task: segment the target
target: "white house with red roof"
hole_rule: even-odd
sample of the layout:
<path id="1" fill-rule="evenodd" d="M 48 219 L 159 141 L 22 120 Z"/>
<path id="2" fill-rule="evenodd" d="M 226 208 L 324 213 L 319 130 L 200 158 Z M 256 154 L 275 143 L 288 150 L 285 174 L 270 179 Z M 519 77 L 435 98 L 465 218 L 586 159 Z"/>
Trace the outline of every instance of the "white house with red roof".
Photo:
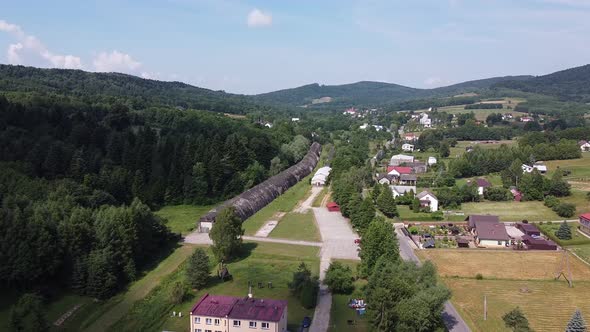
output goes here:
<path id="1" fill-rule="evenodd" d="M 586 234 L 590 235 L 590 213 L 584 213 L 579 216 L 580 230 Z"/>
<path id="2" fill-rule="evenodd" d="M 412 169 L 411 167 L 399 166 L 388 166 L 387 171 L 388 175 L 391 175 L 399 178 L 402 174 L 410 174 L 412 173 Z"/>

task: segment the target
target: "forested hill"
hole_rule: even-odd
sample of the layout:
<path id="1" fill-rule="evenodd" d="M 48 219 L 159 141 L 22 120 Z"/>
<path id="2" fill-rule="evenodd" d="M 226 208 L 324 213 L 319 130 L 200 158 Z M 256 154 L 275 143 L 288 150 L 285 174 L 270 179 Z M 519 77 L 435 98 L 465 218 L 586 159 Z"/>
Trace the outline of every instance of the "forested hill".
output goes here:
<path id="1" fill-rule="evenodd" d="M 517 81 L 531 78 L 533 76 L 506 76 L 470 81 L 445 87 L 430 89 L 418 89 L 396 84 L 364 81 L 350 84 L 338 85 L 320 85 L 316 83 L 295 88 L 256 95 L 255 99 L 261 102 L 294 106 L 311 105 L 320 98 L 327 97 L 332 98 L 329 105 L 348 106 L 360 105 L 365 106 L 376 106 L 390 104 L 415 99 L 442 97 L 447 97 L 469 92 L 478 92 L 502 81 L 511 80 Z"/>
<path id="2" fill-rule="evenodd" d="M 561 71 L 547 75 L 535 77 L 531 79 L 522 81 L 517 81 L 513 80 L 497 83 L 495 87 L 509 88 L 526 92 L 555 96 L 565 101 L 590 102 L 590 64 Z"/>
<path id="3" fill-rule="evenodd" d="M 233 94 L 201 88 L 178 82 L 167 82 L 140 78 L 135 76 L 117 73 L 95 73 L 78 70 L 54 69 L 45 69 L 30 67 L 7 65 L 0 65 L 0 93 L 11 95 L 30 97 L 37 95 L 63 95 L 89 104 L 112 104 L 118 102 L 129 106 L 134 109 L 141 109 L 151 106 L 159 106 L 178 107 L 241 114 L 263 110 L 264 106 L 257 104 L 248 96 Z"/>

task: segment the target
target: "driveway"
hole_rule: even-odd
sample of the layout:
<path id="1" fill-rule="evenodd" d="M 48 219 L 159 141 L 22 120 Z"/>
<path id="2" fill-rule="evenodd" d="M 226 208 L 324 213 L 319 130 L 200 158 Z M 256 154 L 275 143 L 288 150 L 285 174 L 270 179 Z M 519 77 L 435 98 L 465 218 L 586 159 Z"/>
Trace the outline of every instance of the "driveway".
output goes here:
<path id="1" fill-rule="evenodd" d="M 312 186 L 311 190 L 311 194 L 309 195 L 307 199 L 300 203 L 293 211 L 299 213 L 304 213 L 308 211 L 312 206 L 313 202 L 315 199 L 321 192 L 324 188 L 325 187 L 317 186 Z"/>
<path id="2" fill-rule="evenodd" d="M 304 241 L 283 239 L 253 236 L 242 236 L 242 239 L 246 241 L 264 242 L 277 243 L 308 246 L 322 247 L 322 242 Z M 184 243 L 196 244 L 200 244 L 211 245 L 212 241 L 210 238 L 208 233 L 193 232 L 193 233 L 187 235 L 184 239 Z"/>
<path id="3" fill-rule="evenodd" d="M 444 304 L 444 309 L 442 315 L 443 320 L 449 332 L 471 332 L 470 329 L 449 300 Z M 409 238 L 405 236 L 401 230 L 402 225 L 395 225 L 395 232 L 398 239 L 400 251 L 400 255 L 404 260 L 416 262 L 417 264 L 421 264 L 414 251 L 415 245 Z"/>

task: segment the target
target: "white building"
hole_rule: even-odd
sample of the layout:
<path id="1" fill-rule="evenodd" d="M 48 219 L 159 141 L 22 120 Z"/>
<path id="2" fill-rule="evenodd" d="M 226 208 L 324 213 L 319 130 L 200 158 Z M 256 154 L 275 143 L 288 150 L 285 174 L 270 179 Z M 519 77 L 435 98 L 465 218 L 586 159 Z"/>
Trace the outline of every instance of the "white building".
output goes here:
<path id="1" fill-rule="evenodd" d="M 438 200 L 436 196 L 432 193 L 428 191 L 423 191 L 416 196 L 420 201 L 420 205 L 424 207 L 429 207 L 431 212 L 439 211 L 438 210 Z"/>
<path id="2" fill-rule="evenodd" d="M 427 164 L 430 166 L 437 164 L 437 159 L 435 157 L 431 156 L 429 157 L 428 158 Z"/>
<path id="3" fill-rule="evenodd" d="M 362 124 L 364 125 L 359 126 L 359 129 L 364 130 L 366 130 L 368 128 L 368 124 L 366 123 Z"/>
<path id="4" fill-rule="evenodd" d="M 584 140 L 580 141 L 579 140 L 578 145 L 579 145 L 582 152 L 586 152 L 590 151 L 590 143 Z"/>
<path id="5" fill-rule="evenodd" d="M 394 155 L 390 160 L 390 165 L 394 166 L 398 166 L 404 163 L 410 163 L 414 162 L 414 156 L 401 154 L 397 154 L 399 155 Z"/>
<path id="6" fill-rule="evenodd" d="M 546 174 L 547 170 L 547 166 L 541 163 L 538 162 L 531 166 L 524 164 L 523 163 L 521 167 L 524 173 L 530 173 L 534 170 L 532 169 L 537 169 L 539 173 L 544 174 Z"/>
<path id="7" fill-rule="evenodd" d="M 393 197 L 395 198 L 402 195 L 406 195 L 405 194 L 410 192 L 411 191 L 414 193 L 416 193 L 416 186 L 398 186 L 392 185 L 390 187 L 392 191 Z"/>
<path id="8" fill-rule="evenodd" d="M 311 180 L 311 184 L 315 186 L 324 186 L 331 171 L 331 168 L 328 166 L 324 166 L 326 167 L 321 167 L 314 175 Z"/>
<path id="9" fill-rule="evenodd" d="M 429 114 L 423 113 L 422 113 L 419 121 L 420 125 L 424 126 L 426 128 L 431 128 L 432 121 L 431 120 L 428 115 Z"/>
<path id="10" fill-rule="evenodd" d="M 402 145 L 402 150 L 406 152 L 413 152 L 414 150 L 414 145 L 407 143 L 406 143 Z"/>
<path id="11" fill-rule="evenodd" d="M 295 117 L 291 119 L 292 122 L 296 122 L 300 121 L 300 118 L 296 117 L 295 119 Z"/>

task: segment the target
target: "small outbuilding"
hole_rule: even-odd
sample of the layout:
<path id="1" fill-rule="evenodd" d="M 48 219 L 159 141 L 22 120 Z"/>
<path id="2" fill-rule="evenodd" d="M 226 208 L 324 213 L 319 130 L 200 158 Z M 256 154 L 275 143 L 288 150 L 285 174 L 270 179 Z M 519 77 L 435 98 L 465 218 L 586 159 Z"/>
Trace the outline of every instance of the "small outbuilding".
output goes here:
<path id="1" fill-rule="evenodd" d="M 557 250 L 557 245 L 553 241 L 544 239 L 539 237 L 533 237 L 528 235 L 524 235 L 522 238 L 522 242 L 526 245 L 528 249 L 533 250 Z"/>
<path id="2" fill-rule="evenodd" d="M 435 248 L 435 240 L 432 238 L 428 238 L 423 244 L 423 248 Z"/>
<path id="3" fill-rule="evenodd" d="M 339 212 L 340 210 L 340 208 L 338 204 L 334 202 L 331 202 L 327 204 L 327 207 L 328 211 L 333 212 Z"/>
<path id="4" fill-rule="evenodd" d="M 525 235 L 532 236 L 540 236 L 541 232 L 540 231 L 535 225 L 527 223 L 517 223 L 515 227 L 522 231 Z"/>

